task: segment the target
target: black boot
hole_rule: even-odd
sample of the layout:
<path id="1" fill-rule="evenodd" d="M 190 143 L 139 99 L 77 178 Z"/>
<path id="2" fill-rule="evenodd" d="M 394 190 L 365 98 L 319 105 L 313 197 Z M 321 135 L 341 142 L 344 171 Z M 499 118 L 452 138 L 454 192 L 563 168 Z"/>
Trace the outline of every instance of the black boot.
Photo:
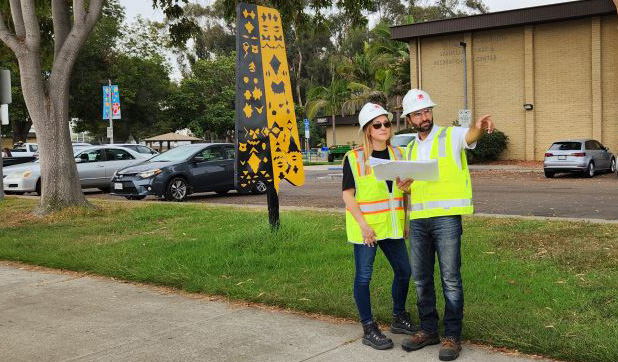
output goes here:
<path id="1" fill-rule="evenodd" d="M 376 322 L 374 321 L 363 325 L 364 334 L 362 339 L 362 343 L 371 347 L 375 349 L 382 350 L 389 349 L 393 347 L 393 343 L 391 339 L 385 336 L 380 330 Z"/>
<path id="2" fill-rule="evenodd" d="M 404 311 L 394 316 L 392 321 L 391 328 L 391 332 L 397 334 L 405 334 L 412 335 L 416 332 L 420 330 L 420 328 L 412 323 L 409 313 Z"/>

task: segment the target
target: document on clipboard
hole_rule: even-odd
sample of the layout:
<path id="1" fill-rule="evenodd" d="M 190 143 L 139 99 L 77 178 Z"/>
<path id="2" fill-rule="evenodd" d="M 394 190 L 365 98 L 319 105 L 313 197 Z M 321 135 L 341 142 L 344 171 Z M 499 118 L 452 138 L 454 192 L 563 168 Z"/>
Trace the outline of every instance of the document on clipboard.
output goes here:
<path id="1" fill-rule="evenodd" d="M 401 180 L 408 178 L 418 181 L 439 181 L 439 171 L 438 160 L 408 161 L 394 161 L 370 157 L 369 162 L 369 166 L 372 167 L 376 178 L 382 180 L 390 180 L 395 181 L 398 176 Z"/>

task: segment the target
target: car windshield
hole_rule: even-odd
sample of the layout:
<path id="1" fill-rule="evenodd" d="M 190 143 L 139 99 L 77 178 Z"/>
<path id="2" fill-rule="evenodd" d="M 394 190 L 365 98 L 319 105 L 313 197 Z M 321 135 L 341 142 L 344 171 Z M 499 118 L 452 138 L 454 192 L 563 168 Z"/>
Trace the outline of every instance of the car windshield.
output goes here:
<path id="1" fill-rule="evenodd" d="M 573 150 L 581 150 L 581 142 L 558 142 L 551 145 L 550 150 L 564 150 L 568 151 Z"/>
<path id="2" fill-rule="evenodd" d="M 149 162 L 166 162 L 179 161 L 183 160 L 187 158 L 197 150 L 197 148 L 189 146 L 179 146 L 179 147 L 171 149 L 154 157 L 149 160 Z"/>
<path id="3" fill-rule="evenodd" d="M 20 145 L 22 146 L 17 146 L 12 149 L 11 152 L 27 152 L 26 145 Z"/>

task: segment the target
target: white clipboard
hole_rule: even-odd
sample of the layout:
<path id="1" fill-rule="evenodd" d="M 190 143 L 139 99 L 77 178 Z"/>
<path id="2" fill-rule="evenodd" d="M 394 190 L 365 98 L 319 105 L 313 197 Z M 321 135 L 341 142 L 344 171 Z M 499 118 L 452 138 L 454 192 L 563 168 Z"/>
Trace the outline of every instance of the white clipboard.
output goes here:
<path id="1" fill-rule="evenodd" d="M 439 171 L 438 160 L 410 161 L 394 161 L 370 157 L 369 162 L 369 166 L 373 168 L 374 173 L 377 179 L 395 181 L 398 176 L 401 180 L 409 178 L 418 181 L 439 181 Z"/>

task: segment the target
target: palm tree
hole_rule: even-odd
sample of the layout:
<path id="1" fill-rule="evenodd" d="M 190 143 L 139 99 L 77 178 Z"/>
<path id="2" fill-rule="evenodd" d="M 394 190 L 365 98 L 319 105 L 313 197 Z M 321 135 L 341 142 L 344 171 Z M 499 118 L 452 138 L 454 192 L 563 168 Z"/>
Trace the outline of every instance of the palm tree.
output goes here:
<path id="1" fill-rule="evenodd" d="M 397 130 L 400 130 L 400 122 L 399 113 L 401 109 L 402 94 L 395 89 L 396 82 L 390 70 L 380 70 L 376 73 L 374 87 L 370 87 L 361 83 L 354 82 L 348 83 L 348 88 L 351 92 L 351 97 L 342 104 L 342 111 L 346 113 L 351 114 L 358 112 L 365 103 L 369 102 L 381 104 L 385 108 L 395 113 L 397 126 Z"/>
<path id="2" fill-rule="evenodd" d="M 308 118 L 313 119 L 320 111 L 324 114 L 330 114 L 332 119 L 332 139 L 333 145 L 336 145 L 335 116 L 339 113 L 343 115 L 342 106 L 349 96 L 349 91 L 347 87 L 346 81 L 339 79 L 332 79 L 331 83 L 329 87 L 320 86 L 312 88 L 308 91 L 308 102 L 306 106 L 307 114 Z"/>
<path id="3" fill-rule="evenodd" d="M 399 113 L 401 109 L 401 102 L 404 94 L 410 89 L 409 72 L 409 54 L 406 44 L 392 41 L 390 37 L 390 27 L 385 23 L 379 23 L 370 31 L 370 42 L 366 42 L 362 54 L 357 54 L 356 58 L 364 60 L 360 62 L 341 61 L 340 71 L 348 77 L 350 81 L 348 87 L 351 92 L 351 97 L 343 104 L 343 111 L 347 113 L 355 113 L 367 102 L 379 103 L 394 113 L 397 120 L 397 129 L 400 130 L 400 122 Z M 361 69 L 354 69 L 355 65 Z M 358 77 L 361 73 L 364 77 Z M 365 76 L 370 73 L 369 77 Z"/>

